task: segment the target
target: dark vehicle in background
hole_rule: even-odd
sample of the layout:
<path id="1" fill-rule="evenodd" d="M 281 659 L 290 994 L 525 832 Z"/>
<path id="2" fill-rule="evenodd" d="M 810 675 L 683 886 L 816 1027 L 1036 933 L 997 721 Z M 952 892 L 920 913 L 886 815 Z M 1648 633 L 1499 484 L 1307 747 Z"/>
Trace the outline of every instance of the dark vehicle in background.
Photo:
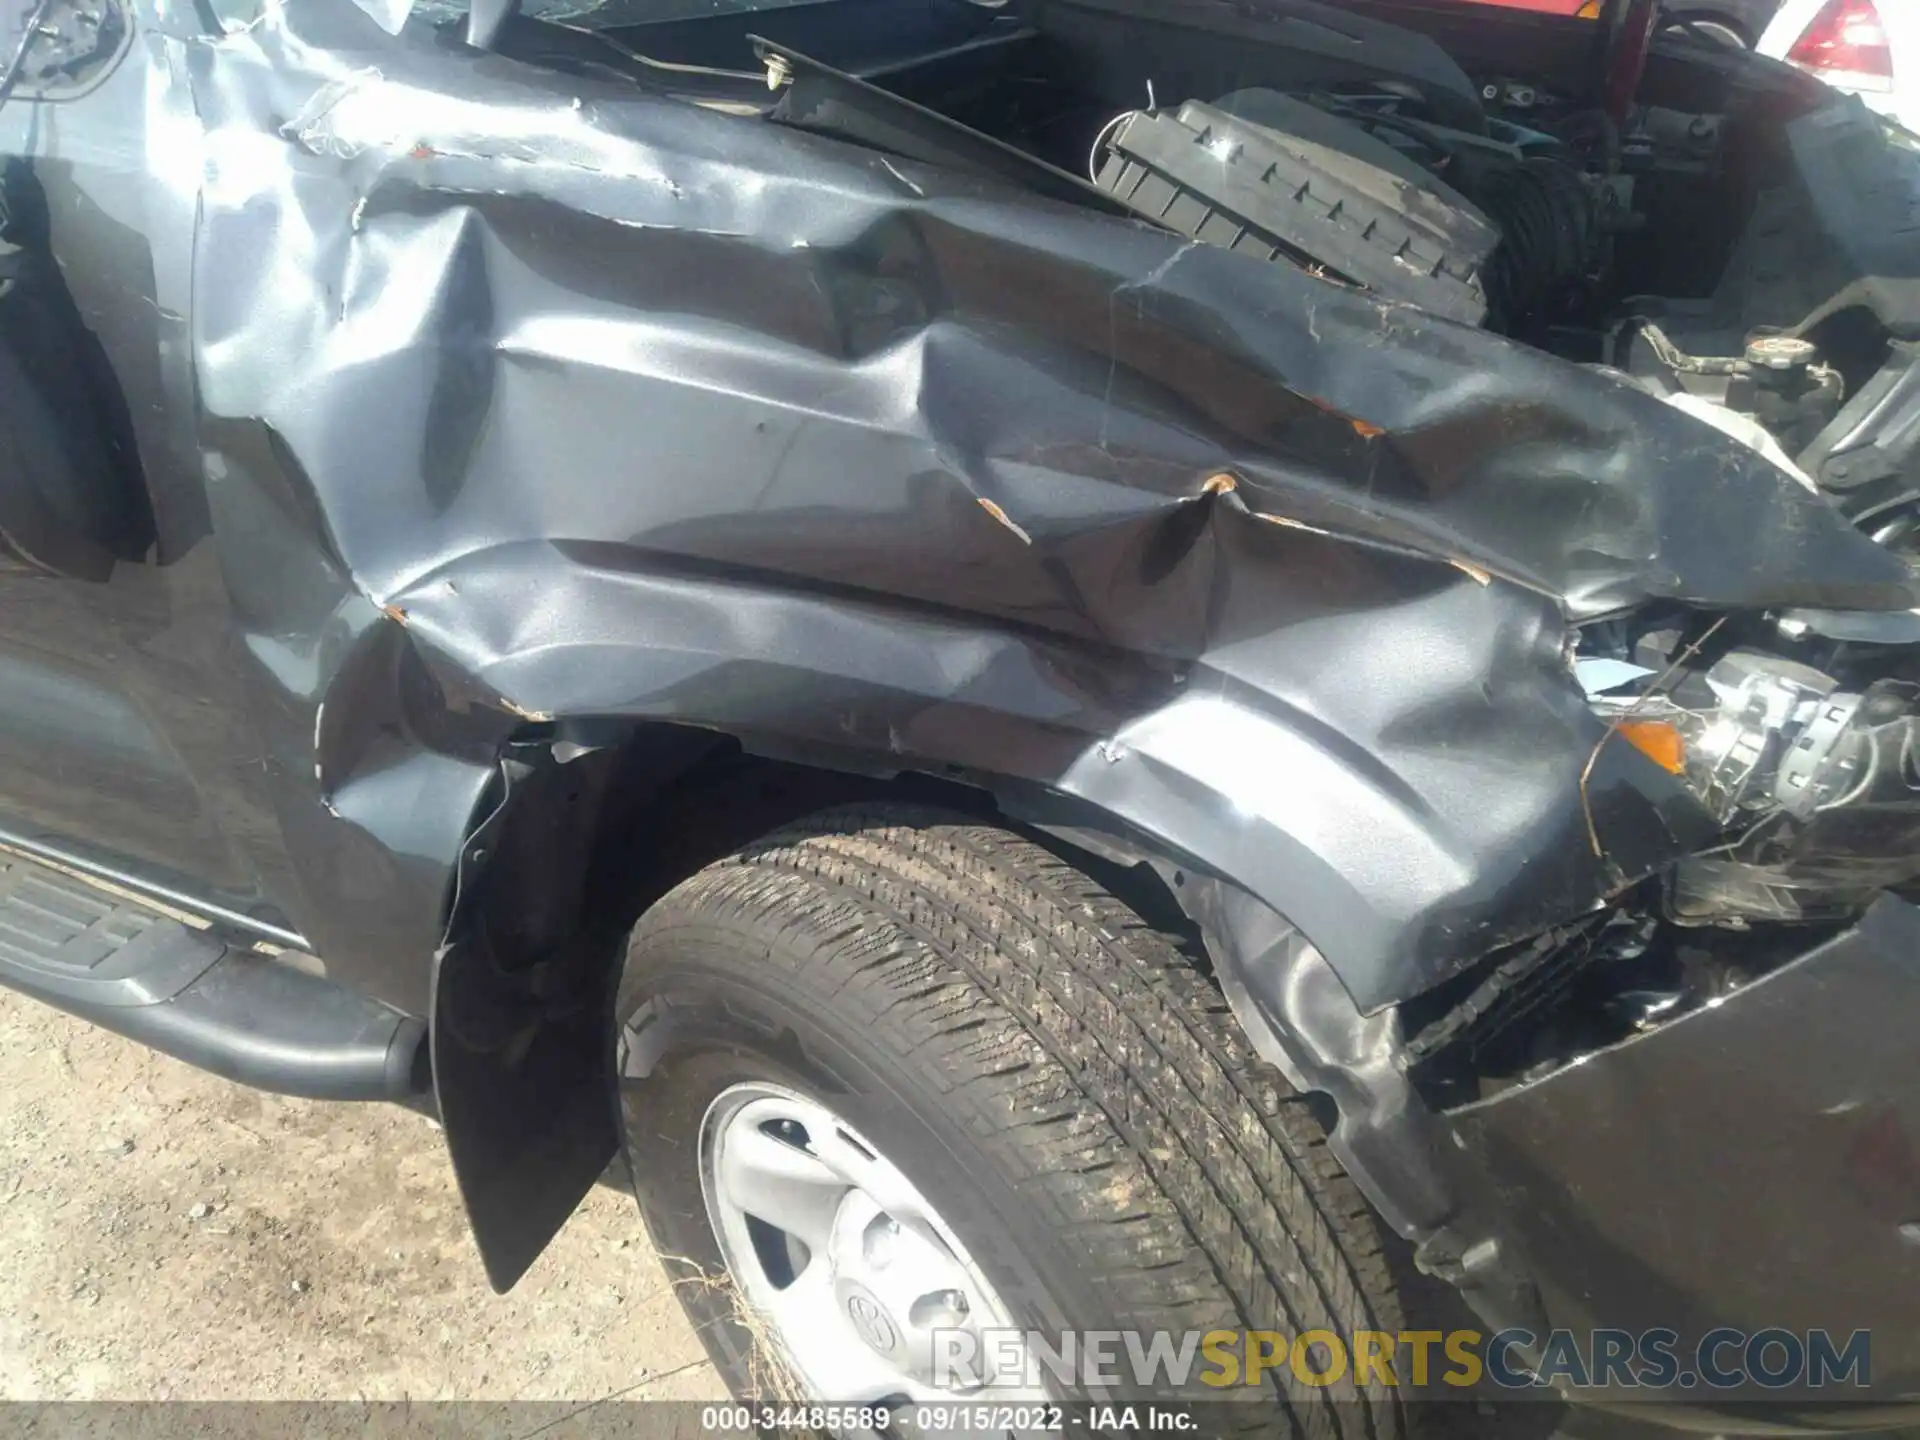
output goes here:
<path id="1" fill-rule="evenodd" d="M 1899 1424 L 1920 1379 L 1915 1193 L 1920 1011 L 1920 588 L 1920 248 L 1910 139 L 1786 65 L 1657 28 L 1652 6 L 1620 2 L 1590 21 L 1426 0 L 860 0 L 681 7 L 636 0 L 32 0 L 0 91 L 0 982 L 247 1085 L 437 1112 L 488 1276 L 510 1288 L 609 1165 L 634 1191 L 713 1356 L 738 1393 L 870 1402 L 1064 1397 L 1056 1383 L 959 1383 L 933 1363 L 937 1332 L 1424 1329 L 1452 1305 L 1512 1332 L 1872 1332 L 1872 1373 L 1832 1391 L 1584 1388 L 1586 1422 L 1637 1399 L 1635 1426 L 1871 1429 Z M 1374 1375 L 1314 1388 L 1276 1367 L 1236 1414 L 1273 1433 L 1416 1435 L 1433 1417 Z"/>

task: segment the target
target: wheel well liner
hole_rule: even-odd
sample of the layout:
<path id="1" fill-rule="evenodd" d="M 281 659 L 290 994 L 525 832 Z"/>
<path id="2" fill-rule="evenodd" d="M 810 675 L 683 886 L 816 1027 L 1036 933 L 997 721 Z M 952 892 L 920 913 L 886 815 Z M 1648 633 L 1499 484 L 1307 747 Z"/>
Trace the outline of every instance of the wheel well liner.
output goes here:
<path id="1" fill-rule="evenodd" d="M 620 1182 L 613 1063 L 613 1000 L 623 939 L 641 912 L 686 877 L 803 815 L 851 802 L 908 801 L 1015 827 L 1093 875 L 1156 927 L 1181 933 L 1186 952 L 1212 976 L 1258 1051 L 1301 1091 L 1326 1096 L 1331 1147 L 1392 1229 L 1414 1240 L 1450 1244 L 1465 1222 L 1434 1149 L 1433 1118 L 1390 1062 L 1399 1034 L 1391 1011 L 1365 1016 L 1326 960 L 1287 919 L 1237 884 L 1083 800 L 1005 781 L 992 786 L 911 772 L 874 774 L 757 755 L 723 733 L 665 723 L 605 722 L 542 724 L 523 732 L 502 759 L 499 777 L 461 854 L 446 940 L 437 957 L 431 1030 L 436 1093 L 456 1175 L 491 1284 L 504 1292 L 522 1276 L 597 1180 Z M 1503 1268 L 1480 1282 L 1482 1309 L 1507 1317 L 1534 1318 L 1528 1286 Z"/>
<path id="2" fill-rule="evenodd" d="M 616 726 L 541 726 L 510 746 L 491 794 L 462 851 L 446 939 L 436 958 L 431 1036 L 436 1096 L 457 1178 L 490 1281 L 501 1292 L 516 1282 L 616 1157 L 617 1137 L 612 1115 L 611 1003 L 621 944 L 639 913 L 683 879 L 789 820 L 828 806 L 861 799 L 912 798 L 971 813 L 991 814 L 986 794 L 921 776 L 878 778 L 749 755 L 725 735 L 667 724 L 635 723 Z"/>
<path id="3" fill-rule="evenodd" d="M 995 789 L 915 772 L 876 775 L 756 755 L 725 734 L 667 723 L 600 721 L 529 726 L 508 748 L 459 859 L 445 942 L 436 956 L 431 1038 L 437 1104 L 460 1188 L 490 1281 L 501 1292 L 518 1280 L 598 1179 L 620 1180 L 612 1099 L 612 990 L 625 933 L 652 902 L 703 867 L 808 813 L 852 802 L 910 801 L 1015 827 L 1098 877 L 1158 927 L 1183 930 L 1198 964 L 1214 964 L 1179 890 L 1201 871 L 1085 802 L 1006 781 Z"/>

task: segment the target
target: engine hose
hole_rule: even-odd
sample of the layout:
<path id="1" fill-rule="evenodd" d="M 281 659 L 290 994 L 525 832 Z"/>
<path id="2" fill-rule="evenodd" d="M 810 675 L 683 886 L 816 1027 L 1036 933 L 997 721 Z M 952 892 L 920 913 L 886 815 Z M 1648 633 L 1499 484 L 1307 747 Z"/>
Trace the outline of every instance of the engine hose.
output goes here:
<path id="1" fill-rule="evenodd" d="M 1594 203 L 1578 174 L 1560 161 L 1536 156 L 1506 171 L 1477 197 L 1504 237 L 1488 268 L 1485 284 L 1491 319 L 1497 324 L 1510 324 L 1585 275 L 1591 266 L 1598 229 Z"/>
<path id="2" fill-rule="evenodd" d="M 10 99 L 24 69 L 27 54 L 34 41 L 42 32 L 52 8 L 52 0 L 40 0 L 28 17 L 17 46 L 0 73 L 0 108 Z"/>

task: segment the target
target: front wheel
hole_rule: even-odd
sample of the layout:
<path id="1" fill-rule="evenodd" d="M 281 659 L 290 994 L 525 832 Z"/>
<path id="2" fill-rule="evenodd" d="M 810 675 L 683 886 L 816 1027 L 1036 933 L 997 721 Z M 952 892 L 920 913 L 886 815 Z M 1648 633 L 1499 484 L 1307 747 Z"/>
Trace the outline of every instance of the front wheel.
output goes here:
<path id="1" fill-rule="evenodd" d="M 1399 1331 L 1400 1311 L 1372 1216 L 1334 1160 L 1309 1109 L 1248 1047 L 1218 994 L 1180 949 L 1088 877 L 1017 834 L 939 813 L 883 808 L 831 812 L 803 821 L 690 878 L 649 910 L 632 934 L 618 996 L 621 1123 L 642 1209 L 684 1305 L 736 1396 L 887 1404 L 1205 1395 L 1264 1401 L 1236 1408 L 1230 1428 L 1337 1437 L 1403 1436 L 1407 1417 L 1391 1390 L 1277 1365 L 1225 1389 L 1196 1344 L 1209 1332 Z"/>

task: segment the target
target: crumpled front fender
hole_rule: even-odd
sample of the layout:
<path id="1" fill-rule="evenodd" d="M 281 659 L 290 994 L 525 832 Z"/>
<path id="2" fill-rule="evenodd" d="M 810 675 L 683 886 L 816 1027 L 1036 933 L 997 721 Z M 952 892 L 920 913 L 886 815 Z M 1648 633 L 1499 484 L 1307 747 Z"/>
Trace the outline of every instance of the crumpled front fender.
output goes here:
<path id="1" fill-rule="evenodd" d="M 1598 738 L 1563 661 L 1567 621 L 1645 600 L 1900 609 L 1914 601 L 1904 568 L 1758 456 L 1619 380 L 1301 274 L 981 182 L 651 94 L 449 50 L 412 28 L 390 37 L 346 0 L 317 0 L 198 48 L 184 71 L 208 150 L 192 332 L 207 466 L 221 477 L 220 517 L 274 510 L 310 520 L 324 563 L 428 655 L 447 708 L 487 710 L 505 727 L 539 715 L 645 715 L 914 765 L 951 765 L 1065 788 L 1290 909 L 1367 1008 L 1410 994 L 1504 939 L 1565 916 L 1674 851 L 1685 817 L 1631 747 L 1610 746 L 1582 784 Z M 324 675 L 285 707 L 289 745 L 328 689 Z M 274 614 L 273 596 L 236 594 L 239 614 Z"/>
<path id="2" fill-rule="evenodd" d="M 1575 912 L 1688 844 L 1690 813 L 1671 782 L 1627 745 L 1603 748 L 1564 663 L 1567 623 L 1645 603 L 1903 611 L 1917 598 L 1905 568 L 1764 460 L 1623 381 L 1317 278 L 1088 211 L 628 85 L 460 51 L 417 22 L 392 36 L 348 0 L 302 0 L 217 37 L 152 36 L 153 204 L 195 193 L 189 327 L 195 442 L 299 891 L 300 925 L 361 974 L 411 962 L 445 918 L 461 827 L 410 824 L 420 753 L 444 757 L 448 792 L 470 804 L 511 732 L 549 717 L 628 716 L 722 729 L 765 751 L 1077 796 L 1166 854 L 1217 872 L 1301 925 L 1364 1009 L 1419 991 L 1500 942 Z M 48 126 L 49 159 L 87 136 Z M 376 884 L 403 857 L 408 886 Z M 392 665 L 354 671 L 371 647 Z"/>
<path id="3" fill-rule="evenodd" d="M 1562 635 L 1554 608 L 1514 586 L 1481 583 L 1448 566 L 1264 525 L 1221 497 L 1208 496 L 1106 533 L 1115 554 L 1179 542 L 1188 552 L 1271 546 L 1295 557 L 1275 572 L 1311 580 L 1337 564 L 1347 589 L 1344 612 L 1277 629 L 1202 661 L 1175 667 L 848 596 L 809 595 L 723 578 L 627 567 L 624 556 L 544 545 L 499 548 L 422 578 L 393 604 L 447 694 L 532 719 L 623 716 L 717 730 L 762 753 L 880 774 L 919 770 L 999 791 L 1010 810 L 1034 789 L 1082 801 L 1119 831 L 1235 883 L 1293 920 L 1326 956 L 1366 1010 L 1421 990 L 1495 945 L 1583 908 L 1699 837 L 1691 806 L 1672 781 L 1627 746 L 1606 746 L 1582 785 L 1582 772 L 1604 733 L 1555 659 Z M 1283 613 L 1286 597 L 1247 583 L 1237 590 L 1262 612 Z M 1459 699 L 1437 699 L 1434 681 L 1450 677 Z M 1484 776 L 1503 766 L 1507 783 L 1489 788 Z"/>

